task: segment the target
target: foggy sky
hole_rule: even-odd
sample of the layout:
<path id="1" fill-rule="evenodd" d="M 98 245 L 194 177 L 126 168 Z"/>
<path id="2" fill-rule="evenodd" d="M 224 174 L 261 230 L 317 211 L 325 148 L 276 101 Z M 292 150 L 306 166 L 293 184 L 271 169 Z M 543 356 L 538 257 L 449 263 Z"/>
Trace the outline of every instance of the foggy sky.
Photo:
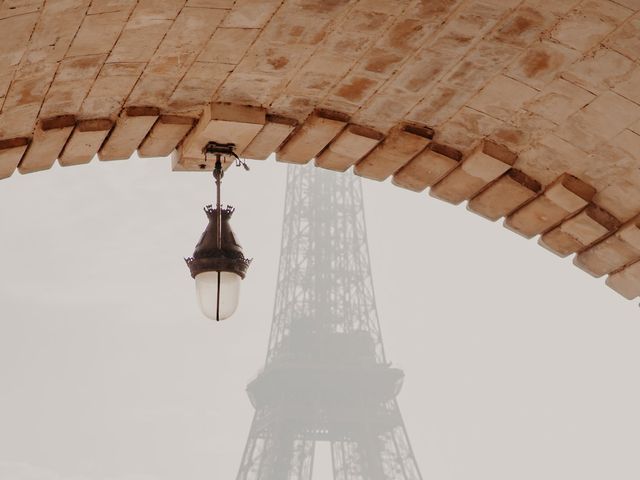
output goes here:
<path id="1" fill-rule="evenodd" d="M 243 286 L 240 308 L 232 319 L 217 324 L 200 316 L 184 256 L 190 255 L 207 221 L 201 207 L 213 200 L 213 183 L 209 174 L 171 172 L 168 159 L 133 159 L 123 162 L 101 163 L 22 176 L 17 174 L 0 185 L 0 480 L 202 480 L 235 478 L 253 412 L 244 390 L 264 362 L 273 305 L 283 205 L 286 168 L 271 161 L 251 163 L 252 171 L 230 170 L 223 185 L 223 201 L 237 207 L 232 224 L 248 256 L 255 258 Z M 405 385 L 398 399 L 423 477 L 441 480 L 639 479 L 640 422 L 638 378 L 640 309 L 574 266 L 517 235 L 464 209 L 381 183 L 365 181 L 364 191 L 373 274 L 387 357 L 406 372 Z"/>

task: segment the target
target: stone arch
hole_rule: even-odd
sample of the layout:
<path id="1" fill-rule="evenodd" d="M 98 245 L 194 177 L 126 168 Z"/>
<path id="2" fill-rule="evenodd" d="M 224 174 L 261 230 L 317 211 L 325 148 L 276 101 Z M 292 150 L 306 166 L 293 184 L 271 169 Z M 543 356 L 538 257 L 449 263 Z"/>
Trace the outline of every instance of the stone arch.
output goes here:
<path id="1" fill-rule="evenodd" d="M 262 160 L 275 151 L 277 160 L 298 163 L 314 161 L 318 166 L 342 171 L 353 168 L 358 175 L 380 181 L 390 178 L 395 185 L 454 203 L 468 202 L 468 209 L 493 221 L 504 217 L 506 226 L 562 256 L 576 254 L 574 263 L 594 276 L 608 275 L 607 284 L 629 299 L 640 296 L 640 28 L 640 7 L 636 0 L 571 0 L 552 3 L 535 0 L 330 0 L 64 0 L 6 0 L 0 3 L 0 178 L 47 169 L 56 161 L 63 165 L 129 158 L 137 149 L 139 156 L 172 156 L 175 170 L 209 170 L 200 149 L 209 140 L 234 142 L 243 157 Z"/>

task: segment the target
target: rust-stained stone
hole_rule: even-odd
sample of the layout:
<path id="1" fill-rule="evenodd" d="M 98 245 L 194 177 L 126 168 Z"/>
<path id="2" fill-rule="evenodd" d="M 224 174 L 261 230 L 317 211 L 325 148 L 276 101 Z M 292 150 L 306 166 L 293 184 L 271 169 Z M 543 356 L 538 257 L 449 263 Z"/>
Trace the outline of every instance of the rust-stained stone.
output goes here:
<path id="1" fill-rule="evenodd" d="M 540 37 L 541 33 L 548 28 L 556 21 L 556 17 L 549 7 L 545 4 L 545 8 L 539 8 L 529 2 L 523 2 L 497 30 L 494 35 L 494 38 L 505 43 L 520 47 L 525 47 Z M 499 4 L 506 5 L 504 0 Z M 520 2 L 514 2 L 515 7 Z"/>
<path id="2" fill-rule="evenodd" d="M 533 45 L 522 54 L 507 71 L 507 75 L 525 84 L 538 90 L 544 89 L 548 84 L 554 80 L 558 73 L 576 61 L 580 56 L 579 52 L 559 44 L 544 40 Z"/>
<path id="3" fill-rule="evenodd" d="M 150 104 L 163 107 L 180 81 L 186 74 L 200 52 L 226 14 L 227 10 L 200 8 L 183 8 L 157 49 L 126 102 L 130 105 Z"/>
<path id="4" fill-rule="evenodd" d="M 23 155 L 27 148 L 29 142 L 28 138 L 20 137 L 22 138 L 16 138 L 4 140 L 0 140 L 0 180 L 11 176 L 17 167 Z"/>
<path id="5" fill-rule="evenodd" d="M 588 249 L 577 255 L 574 259 L 574 264 L 596 278 L 619 269 L 640 259 L 640 219 L 634 218 L 610 236 Z"/>
<path id="6" fill-rule="evenodd" d="M 79 111 L 83 101 L 89 92 L 104 62 L 106 55 L 90 55 L 78 57 L 68 58 L 60 63 L 55 77 L 48 90 L 39 117 L 46 117 L 63 114 L 75 114 Z"/>
<path id="7" fill-rule="evenodd" d="M 495 118 L 505 121 L 512 117 L 523 105 L 537 94 L 537 90 L 507 76 L 501 75 L 492 80 L 481 92 L 468 103 L 469 107 L 485 113 Z"/>
<path id="8" fill-rule="evenodd" d="M 57 159 L 74 127 L 75 123 L 75 117 L 70 114 L 61 116 L 43 119 L 35 130 L 33 138 L 18 167 L 19 173 L 31 173 L 49 169 Z"/>
<path id="9" fill-rule="evenodd" d="M 155 122 L 159 115 L 159 109 L 155 107 L 140 107 L 132 106 L 126 108 L 122 115 L 118 119 L 115 126 L 107 139 L 98 152 L 98 156 L 101 161 L 114 160 L 122 160 L 130 158 L 141 143 Z"/>
<path id="10" fill-rule="evenodd" d="M 32 134 L 43 100 L 56 72 L 57 64 L 53 63 L 39 63 L 22 67 L 16 74 L 7 94 L 0 120 L 0 135 L 6 138 L 11 137 L 28 136 Z"/>
<path id="11" fill-rule="evenodd" d="M 342 130 L 346 125 L 349 119 L 346 115 L 335 112 L 323 110 L 317 110 L 311 115 L 298 130 L 296 130 L 286 143 L 276 152 L 276 159 L 282 162 L 302 164 L 308 163 L 312 159 L 316 157 Z"/>
<path id="12" fill-rule="evenodd" d="M 483 139 L 503 128 L 510 125 L 480 111 L 467 107 L 463 107 L 455 116 L 438 128 L 438 140 L 442 143 L 446 144 L 459 150 L 466 156 L 476 149 Z"/>
<path id="13" fill-rule="evenodd" d="M 30 13 L 17 16 L 17 17 L 0 18 L 0 71 L 13 70 L 20 62 L 24 53 L 27 49 L 29 39 L 39 16 L 37 13 Z"/>
<path id="14" fill-rule="evenodd" d="M 230 137 L 233 129 L 245 157 L 264 158 L 279 148 L 283 159 L 296 148 L 296 162 L 320 155 L 318 163 L 342 169 L 366 151 L 367 135 L 351 138 L 360 140 L 347 148 L 353 132 L 347 121 L 384 133 L 385 139 L 355 165 L 357 172 L 380 180 L 394 174 L 394 184 L 419 191 L 439 179 L 434 192 L 458 184 L 454 199 L 470 198 L 469 208 L 492 219 L 541 206 L 548 200 L 544 193 L 533 199 L 534 181 L 547 186 L 567 171 L 598 189 L 592 201 L 624 222 L 640 213 L 640 35 L 640 0 L 448 0 L 426 1 L 342 0 L 320 1 L 294 0 L 6 0 L 0 3 L 0 139 L 33 138 L 35 144 L 0 149 L 0 176 L 8 176 L 21 160 L 23 170 L 47 167 L 58 153 L 69 127 L 41 129 L 40 122 L 66 113 L 79 119 L 58 160 L 64 165 L 88 162 L 97 148 L 124 159 L 139 147 L 143 154 L 164 154 L 178 142 L 188 125 L 155 122 L 160 113 L 197 118 L 206 116 L 210 103 L 257 107 L 267 114 L 301 122 L 297 133 L 290 122 L 242 122 L 226 132 L 218 129 L 215 134 Z M 508 172 L 488 181 L 466 160 L 449 172 L 453 159 L 432 147 L 424 150 L 429 138 L 398 143 L 385 159 L 369 163 L 405 124 L 433 126 L 436 141 L 469 157 L 482 142 L 493 141 L 519 156 Z M 542 241 L 563 253 L 575 247 L 572 227 L 581 220 L 600 232 L 590 208 L 563 216 Z M 175 155 L 175 169 L 210 170 L 199 151 L 205 138 L 191 145 L 193 157 Z M 318 128 L 308 126 L 318 108 L 333 111 L 338 123 L 318 122 Z M 153 114 L 135 115 L 130 106 L 156 109 Z M 86 128 L 97 118 L 105 122 L 100 129 Z M 104 138 L 112 121 L 118 125 Z"/>
<path id="15" fill-rule="evenodd" d="M 613 87 L 614 91 L 623 97 L 637 104 L 640 104 L 640 65 L 634 68 L 625 78 L 618 82 Z"/>
<path id="16" fill-rule="evenodd" d="M 230 12 L 224 20 L 223 27 L 232 28 L 262 28 L 281 5 L 281 0 L 236 0 Z"/>
<path id="17" fill-rule="evenodd" d="M 166 157 L 170 155 L 176 147 L 183 139 L 193 126 L 195 122 L 195 118 L 173 115 L 161 115 L 143 142 L 138 149 L 138 153 L 140 157 Z"/>
<path id="18" fill-rule="evenodd" d="M 218 89 L 225 81 L 232 70 L 233 66 L 225 64 L 210 63 L 204 62 L 195 62 L 182 79 L 171 96 L 168 103 L 168 109 L 173 112 L 188 112 L 195 111 L 199 114 L 204 108 Z"/>
<path id="19" fill-rule="evenodd" d="M 540 183 L 528 176 L 523 172 L 512 167 L 508 172 L 499 178 L 499 179 L 469 201 L 467 207 L 470 210 L 492 221 L 495 221 L 503 217 L 507 216 L 528 201 L 535 197 L 540 192 L 541 187 Z"/>
<path id="20" fill-rule="evenodd" d="M 636 14 L 632 19 L 622 25 L 612 34 L 605 39 L 605 45 L 619 53 L 633 60 L 637 60 L 640 59 L 640 14 Z M 637 5 L 635 9 L 639 8 Z"/>
<path id="21" fill-rule="evenodd" d="M 435 184 L 457 167 L 463 156 L 461 152 L 455 149 L 439 143 L 433 142 L 428 145 L 426 149 L 417 155 L 408 163 L 394 174 L 392 181 L 394 185 L 417 192 L 421 192 L 428 187 Z"/>
<path id="22" fill-rule="evenodd" d="M 108 63 L 126 63 L 147 62 L 150 60 L 159 44 L 172 24 L 172 20 L 156 18 L 138 18 L 134 17 L 127 23 L 115 45 L 108 59 Z"/>
<path id="23" fill-rule="evenodd" d="M 90 2 L 89 0 L 70 0 L 63 2 L 46 1 L 41 12 L 38 22 L 30 39 L 28 49 L 23 60 L 24 64 L 47 62 L 47 63 L 58 62 L 63 59 L 85 16 Z"/>
<path id="24" fill-rule="evenodd" d="M 590 92 L 566 80 L 559 78 L 549 84 L 532 100 L 525 105 L 525 109 L 537 114 L 544 118 L 556 123 L 561 124 L 569 117 L 594 100 L 596 96 Z"/>
<path id="25" fill-rule="evenodd" d="M 384 137 L 381 133 L 371 129 L 357 125 L 350 125 L 337 137 L 322 152 L 316 159 L 316 165 L 320 167 L 338 171 L 345 171 L 369 153 Z"/>
<path id="26" fill-rule="evenodd" d="M 265 160 L 274 152 L 278 149 L 294 130 L 299 123 L 294 119 L 273 115 L 266 115 L 266 123 L 249 145 L 242 153 L 245 158 L 260 160 Z"/>
<path id="27" fill-rule="evenodd" d="M 578 8 L 559 23 L 552 32 L 552 37 L 556 40 L 579 51 L 586 51 L 595 45 L 633 13 L 632 11 L 614 2 L 605 0 L 590 0 L 582 3 Z"/>
<path id="28" fill-rule="evenodd" d="M 629 300 L 633 299 L 640 296 L 640 262 L 636 262 L 621 270 L 612 274 L 607 277 L 606 284 L 611 288 Z"/>
<path id="29" fill-rule="evenodd" d="M 544 190 L 542 194 L 509 216 L 505 221 L 505 226 L 510 229 L 528 238 L 547 231 L 569 216 L 578 212 L 587 206 L 595 194 L 595 189 L 576 177 L 565 173 Z"/>
<path id="30" fill-rule="evenodd" d="M 580 251 L 596 242 L 620 226 L 620 222 L 608 212 L 594 204 L 591 204 L 583 211 L 567 220 L 557 227 L 541 236 L 538 243 L 560 256 L 565 257 L 570 254 Z"/>
<path id="31" fill-rule="evenodd" d="M 198 61 L 229 64 L 238 64 L 250 46 L 254 41 L 260 32 L 260 29 L 238 28 L 218 28 L 206 45 L 198 57 Z"/>
<path id="32" fill-rule="evenodd" d="M 599 94 L 604 93 L 624 79 L 635 66 L 634 62 L 622 55 L 612 50 L 601 48 L 593 53 L 584 57 L 579 61 L 570 66 L 567 70 L 562 73 L 561 77 L 595 94 Z"/>
<path id="33" fill-rule="evenodd" d="M 458 204 L 474 196 L 484 188 L 510 169 L 517 159 L 517 155 L 506 148 L 493 142 L 485 141 L 478 148 L 447 176 L 431 188 L 430 195 L 453 204 Z"/>
<path id="34" fill-rule="evenodd" d="M 592 151 L 602 143 L 612 139 L 626 128 L 640 119 L 640 105 L 630 101 L 613 92 L 606 92 L 568 119 L 566 123 L 556 132 L 558 136 L 579 147 L 586 151 Z"/>
<path id="35" fill-rule="evenodd" d="M 355 166 L 354 172 L 360 176 L 379 181 L 385 180 L 405 165 L 415 156 L 427 147 L 434 135 L 432 128 L 413 125 L 405 125 L 394 130 L 370 153 Z"/>
<path id="36" fill-rule="evenodd" d="M 109 132 L 113 126 L 113 122 L 109 119 L 92 119 L 78 121 L 61 154 L 58 161 L 61 166 L 68 166 L 84 164 L 89 162 L 93 159 Z"/>
<path id="37" fill-rule="evenodd" d="M 110 118 L 115 119 L 119 114 L 123 104 L 139 77 L 145 65 L 141 63 L 120 63 L 112 64 L 106 63 L 102 68 L 90 91 L 82 103 L 80 116 L 84 118 Z"/>
<path id="38" fill-rule="evenodd" d="M 110 11 L 86 16 L 71 45 L 67 53 L 67 57 L 110 53 L 124 26 L 128 18 L 130 8 L 116 11 Z M 134 6 L 130 3 L 130 7 Z"/>

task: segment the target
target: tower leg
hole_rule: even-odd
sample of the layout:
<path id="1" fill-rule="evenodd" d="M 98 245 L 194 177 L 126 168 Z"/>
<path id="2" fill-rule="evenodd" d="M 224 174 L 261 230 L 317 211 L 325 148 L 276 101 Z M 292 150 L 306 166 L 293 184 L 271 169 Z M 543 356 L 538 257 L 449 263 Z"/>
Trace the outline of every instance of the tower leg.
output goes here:
<path id="1" fill-rule="evenodd" d="M 274 422 L 262 427 L 259 413 L 256 413 L 252 425 L 238 475 L 236 480 L 311 480 L 312 473 L 315 441 L 303 438 L 299 430 L 293 422 L 283 421 Z"/>
<path id="2" fill-rule="evenodd" d="M 422 480 L 419 469 L 409 442 L 408 436 L 396 400 L 386 404 L 386 409 L 389 416 L 394 419 L 393 426 L 385 431 L 373 432 L 365 423 L 353 429 L 348 440 L 343 440 L 332 442 L 332 456 L 334 480 Z"/>

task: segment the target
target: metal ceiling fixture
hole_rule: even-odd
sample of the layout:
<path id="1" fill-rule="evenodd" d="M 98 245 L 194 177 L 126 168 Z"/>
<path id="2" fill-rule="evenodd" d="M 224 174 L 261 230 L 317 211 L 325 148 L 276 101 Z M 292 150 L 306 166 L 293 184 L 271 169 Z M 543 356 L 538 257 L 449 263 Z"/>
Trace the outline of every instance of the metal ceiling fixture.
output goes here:
<path id="1" fill-rule="evenodd" d="M 230 206 L 221 207 L 221 181 L 224 175 L 222 164 L 225 157 L 248 170 L 247 164 L 235 154 L 235 145 L 210 142 L 203 149 L 206 163 L 208 153 L 214 155 L 216 159 L 213 174 L 216 185 L 216 206 L 209 205 L 204 208 L 209 222 L 198 243 L 192 256 L 185 259 L 192 277 L 195 279 L 198 302 L 202 312 L 206 317 L 217 321 L 229 318 L 235 311 L 238 305 L 240 285 L 252 260 L 245 257 L 228 221 L 235 210 Z"/>

